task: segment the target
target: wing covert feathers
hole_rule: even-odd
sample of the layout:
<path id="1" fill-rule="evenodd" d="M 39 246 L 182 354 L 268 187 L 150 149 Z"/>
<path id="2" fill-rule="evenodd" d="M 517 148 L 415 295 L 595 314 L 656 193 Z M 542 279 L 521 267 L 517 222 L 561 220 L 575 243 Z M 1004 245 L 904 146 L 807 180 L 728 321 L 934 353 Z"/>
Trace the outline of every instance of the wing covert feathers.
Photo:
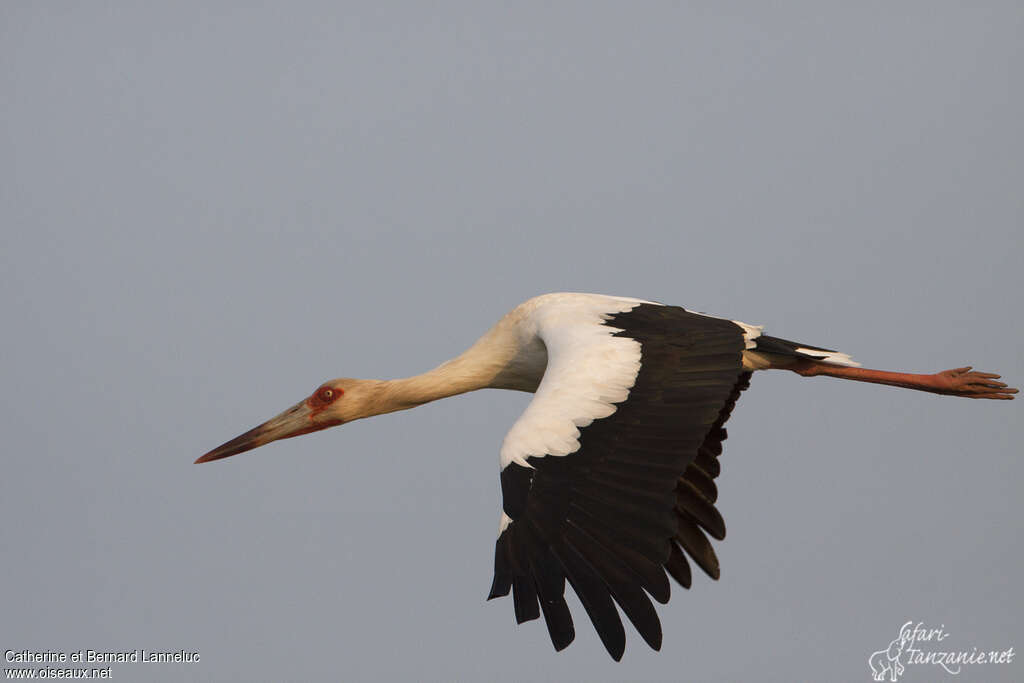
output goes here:
<path id="1" fill-rule="evenodd" d="M 687 556 L 713 578 L 719 578 L 718 560 L 707 537 L 724 538 L 725 524 L 715 506 L 723 427 L 741 391 L 749 384 L 750 373 L 742 371 L 743 330 L 732 322 L 691 313 L 677 307 L 642 304 L 627 312 L 608 315 L 604 324 L 616 330 L 613 337 L 629 337 L 642 345 L 642 363 L 628 397 L 609 415 L 580 428 L 580 449 L 563 457 L 527 457 L 527 467 L 512 461 L 502 471 L 503 510 L 512 521 L 500 533 L 495 549 L 495 573 L 489 599 L 512 593 L 517 623 L 544 616 L 555 650 L 566 647 L 576 635 L 563 595 L 566 581 L 575 590 L 608 653 L 618 661 L 625 649 L 625 633 L 619 609 L 651 647 L 659 650 L 662 640 L 661 625 L 650 598 L 666 603 L 671 595 L 667 575 L 688 589 L 692 580 Z"/>

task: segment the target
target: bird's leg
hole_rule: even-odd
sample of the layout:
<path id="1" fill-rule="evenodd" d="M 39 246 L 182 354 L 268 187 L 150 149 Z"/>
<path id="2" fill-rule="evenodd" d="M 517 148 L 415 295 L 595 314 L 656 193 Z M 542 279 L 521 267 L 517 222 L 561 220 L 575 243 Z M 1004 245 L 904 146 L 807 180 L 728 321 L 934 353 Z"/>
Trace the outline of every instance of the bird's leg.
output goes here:
<path id="1" fill-rule="evenodd" d="M 916 374 L 884 371 L 862 368 L 839 366 L 812 360 L 801 359 L 785 367 L 803 376 L 808 377 L 820 375 L 873 383 L 877 383 L 947 395 L 974 398 L 997 399 L 1013 399 L 1018 390 L 998 381 L 1000 375 L 996 374 L 972 371 L 970 366 L 953 369 L 933 374 Z"/>

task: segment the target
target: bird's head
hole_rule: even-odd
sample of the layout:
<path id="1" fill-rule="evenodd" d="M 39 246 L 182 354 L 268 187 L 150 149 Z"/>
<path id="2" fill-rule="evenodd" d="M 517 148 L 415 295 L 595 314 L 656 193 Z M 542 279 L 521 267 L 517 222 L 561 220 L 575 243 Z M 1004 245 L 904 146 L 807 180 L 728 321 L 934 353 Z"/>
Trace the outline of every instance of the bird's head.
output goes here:
<path id="1" fill-rule="evenodd" d="M 340 378 L 324 382 L 308 397 L 273 418 L 214 449 L 197 459 L 196 463 L 209 462 L 244 452 L 275 441 L 317 431 L 383 412 L 379 408 L 382 381 Z"/>

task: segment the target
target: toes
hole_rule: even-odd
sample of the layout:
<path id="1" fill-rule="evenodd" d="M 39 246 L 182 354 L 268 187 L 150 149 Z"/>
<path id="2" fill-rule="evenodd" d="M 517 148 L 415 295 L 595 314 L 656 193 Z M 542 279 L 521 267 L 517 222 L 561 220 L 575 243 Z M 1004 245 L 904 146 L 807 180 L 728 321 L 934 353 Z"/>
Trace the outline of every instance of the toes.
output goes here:
<path id="1" fill-rule="evenodd" d="M 976 371 L 971 371 L 972 366 L 964 366 L 939 373 L 935 375 L 946 388 L 939 392 L 971 398 L 980 398 L 1004 400 L 1011 400 L 1018 391 L 1017 389 L 1008 387 L 1006 383 L 997 380 L 1001 377 L 999 374 Z"/>
<path id="2" fill-rule="evenodd" d="M 1001 389 L 1007 387 L 1005 382 L 995 381 L 1001 376 L 993 373 L 973 372 L 969 372 L 956 379 L 967 386 L 967 388 L 975 390 L 984 389 Z"/>
<path id="3" fill-rule="evenodd" d="M 993 391 L 980 391 L 976 393 L 968 394 L 971 398 L 981 398 L 1005 400 L 1014 400 L 1014 394 L 1018 393 L 1018 389 L 1014 388 L 1001 388 Z"/>

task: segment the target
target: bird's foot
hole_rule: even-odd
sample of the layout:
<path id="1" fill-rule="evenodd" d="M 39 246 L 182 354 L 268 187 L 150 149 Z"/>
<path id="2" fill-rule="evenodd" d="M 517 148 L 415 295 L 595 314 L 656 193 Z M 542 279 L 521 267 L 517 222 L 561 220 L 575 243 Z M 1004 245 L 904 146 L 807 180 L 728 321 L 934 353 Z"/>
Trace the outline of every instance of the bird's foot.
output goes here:
<path id="1" fill-rule="evenodd" d="M 971 366 L 967 366 L 936 373 L 931 376 L 934 384 L 934 392 L 942 394 L 973 398 L 1012 400 L 1019 389 L 1008 387 L 1005 383 L 997 381 L 1001 376 L 997 374 L 972 371 Z"/>

